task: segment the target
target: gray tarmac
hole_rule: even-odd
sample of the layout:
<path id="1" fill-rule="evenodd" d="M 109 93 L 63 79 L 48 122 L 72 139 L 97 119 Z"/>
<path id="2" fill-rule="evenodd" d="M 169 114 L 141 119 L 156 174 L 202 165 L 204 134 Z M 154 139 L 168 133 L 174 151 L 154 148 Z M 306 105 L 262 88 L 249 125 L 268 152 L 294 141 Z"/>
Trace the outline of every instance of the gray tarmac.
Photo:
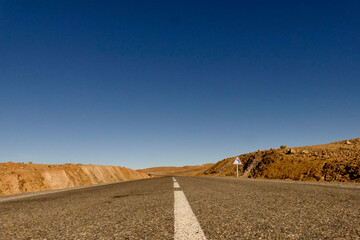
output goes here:
<path id="1" fill-rule="evenodd" d="M 324 184 L 278 181 L 222 178 L 194 178 L 182 177 L 177 178 L 205 234 L 208 239 L 360 239 L 360 189 L 357 185 L 341 184 Z"/>
<path id="2" fill-rule="evenodd" d="M 204 232 L 207 239 L 360 239 L 360 185 L 336 184 L 324 184 L 225 178 L 199 177 L 176 177 L 176 178 Z M 125 182 L 88 188 L 74 189 L 69 191 L 55 192 L 44 195 L 31 195 L 24 198 L 0 198 L 0 239 L 174 239 L 174 192 L 172 177 L 165 177 Z"/>
<path id="3" fill-rule="evenodd" d="M 0 202 L 0 239 L 119 239 L 173 239 L 174 233 L 173 225 L 174 213 L 173 181 L 169 178 L 157 178 L 117 183 L 119 184 L 114 184 L 55 193 L 10 201 Z"/>

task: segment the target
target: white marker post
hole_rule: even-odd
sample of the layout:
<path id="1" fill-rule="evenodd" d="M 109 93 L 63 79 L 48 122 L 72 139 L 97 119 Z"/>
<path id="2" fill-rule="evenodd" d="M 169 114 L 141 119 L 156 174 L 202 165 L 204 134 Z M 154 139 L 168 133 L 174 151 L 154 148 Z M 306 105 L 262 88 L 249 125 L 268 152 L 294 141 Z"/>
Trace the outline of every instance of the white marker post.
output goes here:
<path id="1" fill-rule="evenodd" d="M 238 177 L 238 166 L 243 164 L 241 162 L 238 156 L 233 163 L 235 165 L 237 165 L 237 179 Z"/>

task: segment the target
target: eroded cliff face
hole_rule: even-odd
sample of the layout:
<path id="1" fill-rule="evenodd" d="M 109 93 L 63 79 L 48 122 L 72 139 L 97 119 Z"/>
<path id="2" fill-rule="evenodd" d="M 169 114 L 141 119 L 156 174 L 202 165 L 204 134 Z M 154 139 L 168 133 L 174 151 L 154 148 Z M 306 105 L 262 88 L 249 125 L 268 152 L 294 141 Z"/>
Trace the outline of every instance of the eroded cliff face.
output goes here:
<path id="1" fill-rule="evenodd" d="M 72 164 L 58 165 L 28 164 L 8 162 L 10 163 L 0 163 L 0 195 L 7 195 L 28 192 L 40 191 L 65 188 L 98 184 L 115 182 L 138 179 L 147 178 L 146 174 L 123 167 L 113 166 L 91 165 Z"/>

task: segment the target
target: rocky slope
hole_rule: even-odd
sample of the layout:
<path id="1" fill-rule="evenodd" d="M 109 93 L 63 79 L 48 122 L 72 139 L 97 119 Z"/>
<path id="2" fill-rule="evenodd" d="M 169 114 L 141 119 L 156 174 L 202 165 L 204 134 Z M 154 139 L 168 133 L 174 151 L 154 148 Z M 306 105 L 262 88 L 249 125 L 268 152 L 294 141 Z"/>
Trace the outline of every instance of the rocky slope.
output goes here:
<path id="1" fill-rule="evenodd" d="M 259 151 L 241 155 L 239 157 L 243 165 L 239 166 L 239 173 L 242 177 L 255 178 L 284 179 L 314 181 L 325 181 L 348 182 L 360 182 L 360 138 L 348 140 L 321 145 L 281 149 L 274 149 Z M 230 176 L 236 176 L 236 165 L 232 165 L 236 157 L 232 157 L 220 161 L 203 173 L 203 175 Z"/>
<path id="2" fill-rule="evenodd" d="M 7 163 L 0 163 L 0 195 L 7 195 L 28 192 L 74 187 L 113 182 L 136 179 L 147 178 L 146 174 L 126 168 L 114 166 L 88 165 L 75 164 L 55 165 L 33 164 L 15 163 L 9 162 Z"/>

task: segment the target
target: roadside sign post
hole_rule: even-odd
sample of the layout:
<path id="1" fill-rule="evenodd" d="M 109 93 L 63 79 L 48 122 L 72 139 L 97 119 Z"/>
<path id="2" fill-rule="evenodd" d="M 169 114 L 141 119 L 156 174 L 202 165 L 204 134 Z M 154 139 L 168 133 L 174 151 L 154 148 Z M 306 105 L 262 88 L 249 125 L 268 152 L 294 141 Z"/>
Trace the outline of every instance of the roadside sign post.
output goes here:
<path id="1" fill-rule="evenodd" d="M 237 179 L 238 177 L 238 166 L 243 164 L 241 162 L 238 156 L 233 163 L 233 164 L 237 166 Z"/>

